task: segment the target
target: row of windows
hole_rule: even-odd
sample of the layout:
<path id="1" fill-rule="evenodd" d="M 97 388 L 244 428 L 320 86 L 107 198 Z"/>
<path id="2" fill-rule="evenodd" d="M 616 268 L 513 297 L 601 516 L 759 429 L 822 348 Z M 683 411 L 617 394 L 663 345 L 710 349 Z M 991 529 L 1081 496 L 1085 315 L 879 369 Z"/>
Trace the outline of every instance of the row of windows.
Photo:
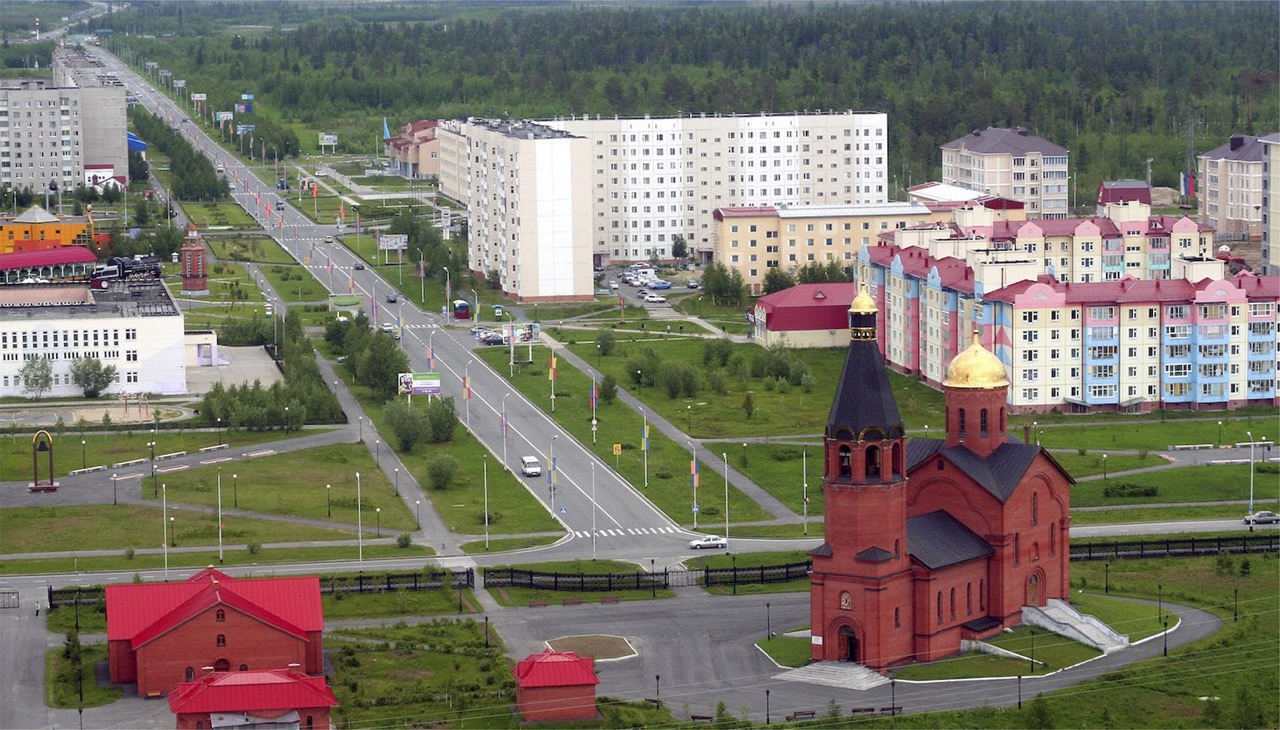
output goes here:
<path id="1" fill-rule="evenodd" d="M 0 350 L 38 348 L 52 349 L 63 348 L 78 348 L 82 346 L 120 346 L 121 329 L 86 329 L 81 330 L 28 331 L 18 332 L 0 332 Z M 125 341 L 133 341 L 138 339 L 137 328 L 125 328 L 123 332 Z"/>

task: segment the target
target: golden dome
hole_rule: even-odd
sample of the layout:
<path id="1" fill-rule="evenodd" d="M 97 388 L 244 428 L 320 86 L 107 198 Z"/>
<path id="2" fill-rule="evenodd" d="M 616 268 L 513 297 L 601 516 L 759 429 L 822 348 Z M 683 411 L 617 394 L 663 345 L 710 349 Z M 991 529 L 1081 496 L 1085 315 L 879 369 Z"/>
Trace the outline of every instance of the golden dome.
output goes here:
<path id="1" fill-rule="evenodd" d="M 866 292 L 865 287 L 860 287 L 859 292 L 852 301 L 849 311 L 852 314 L 874 314 L 878 312 L 874 299 Z"/>
<path id="2" fill-rule="evenodd" d="M 1003 363 L 993 354 L 981 345 L 975 331 L 972 344 L 949 362 L 943 384 L 946 387 L 984 389 L 1010 386 Z"/>

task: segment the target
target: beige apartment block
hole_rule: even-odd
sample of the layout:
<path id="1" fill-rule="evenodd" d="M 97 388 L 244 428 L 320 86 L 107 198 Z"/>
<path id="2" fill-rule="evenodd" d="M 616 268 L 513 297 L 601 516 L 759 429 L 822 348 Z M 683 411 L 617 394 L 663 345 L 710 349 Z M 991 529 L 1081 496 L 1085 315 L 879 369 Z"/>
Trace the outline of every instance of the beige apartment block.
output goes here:
<path id="1" fill-rule="evenodd" d="M 521 302 L 591 300 L 594 294 L 590 233 L 591 207 L 585 192 L 590 186 L 589 148 L 587 139 L 536 123 L 473 119 L 463 123 L 442 123 L 440 127 L 442 184 L 463 186 L 460 199 L 468 201 L 469 267 L 479 277 L 496 270 L 504 295 Z"/>
<path id="2" fill-rule="evenodd" d="M 1221 238 L 1239 240 L 1260 240 L 1263 228 L 1264 166 L 1265 145 L 1260 137 L 1244 135 L 1233 135 L 1228 142 L 1198 157 L 1197 196 L 1200 202 L 1201 221 L 1217 230 Z"/>
<path id="3" fill-rule="evenodd" d="M 1280 196 L 1275 195 L 1280 188 L 1280 133 L 1271 133 L 1260 139 L 1263 145 L 1263 168 L 1264 174 L 1262 204 L 1262 273 L 1271 275 L 1280 274 Z"/>
<path id="4" fill-rule="evenodd" d="M 788 274 L 810 264 L 826 265 L 835 262 L 845 269 L 853 269 L 859 251 L 865 246 L 874 245 L 880 235 L 918 225 L 951 220 L 950 211 L 936 213 L 921 203 L 887 203 L 828 206 L 776 206 L 722 208 L 714 211 L 713 247 L 715 260 L 740 272 L 753 295 L 762 293 L 765 274 L 771 268 L 779 268 Z"/>
<path id="5" fill-rule="evenodd" d="M 1066 149 L 1045 139 L 1032 135 L 1024 128 L 1007 129 L 990 127 L 985 130 L 975 130 L 967 136 L 942 144 L 942 182 L 1025 203 L 1028 218 L 1066 218 L 1069 213 L 1069 195 L 1071 188 L 1069 153 Z"/>

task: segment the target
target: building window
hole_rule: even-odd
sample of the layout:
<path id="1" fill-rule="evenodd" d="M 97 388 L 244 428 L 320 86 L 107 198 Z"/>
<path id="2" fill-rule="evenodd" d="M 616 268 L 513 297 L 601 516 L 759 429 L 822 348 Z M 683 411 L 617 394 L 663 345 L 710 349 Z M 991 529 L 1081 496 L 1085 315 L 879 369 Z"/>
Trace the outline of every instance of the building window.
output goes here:
<path id="1" fill-rule="evenodd" d="M 972 598 L 972 583 L 970 582 L 966 584 L 966 615 L 972 615 L 973 611 Z"/>
<path id="2" fill-rule="evenodd" d="M 244 663 L 243 663 L 239 665 L 239 671 L 248 671 L 248 665 Z"/>
<path id="3" fill-rule="evenodd" d="M 188 666 L 185 670 L 185 681 L 191 682 L 194 678 L 194 667 Z"/>
<path id="4" fill-rule="evenodd" d="M 869 446 L 865 452 L 865 476 L 867 481 L 879 481 L 881 473 L 880 463 L 881 457 L 881 448 L 874 446 Z"/>
<path id="5" fill-rule="evenodd" d="M 1038 492 L 1032 492 L 1032 509 L 1031 522 L 1032 526 L 1038 525 Z"/>
<path id="6" fill-rule="evenodd" d="M 839 449 L 838 454 L 838 472 L 840 477 L 847 478 L 851 478 L 851 452 L 850 447 L 846 445 L 842 445 Z"/>
<path id="7" fill-rule="evenodd" d="M 218 634 L 216 638 L 216 647 L 226 647 L 226 638 L 225 634 Z"/>
<path id="8" fill-rule="evenodd" d="M 215 614 L 215 620 L 220 623 L 225 622 L 226 618 L 226 612 L 222 609 L 218 609 Z"/>
<path id="9" fill-rule="evenodd" d="M 985 579 L 980 579 L 979 588 L 979 611 L 986 611 L 985 602 Z"/>
<path id="10" fill-rule="evenodd" d="M 966 424 L 966 410 L 962 408 L 958 410 L 958 436 L 961 441 L 965 438 Z"/>
<path id="11" fill-rule="evenodd" d="M 900 628 L 900 608 L 895 607 L 894 612 L 894 628 Z"/>
<path id="12" fill-rule="evenodd" d="M 950 619 L 952 621 L 956 620 L 956 592 L 953 586 L 949 591 Z"/>
<path id="13" fill-rule="evenodd" d="M 987 409 L 980 409 L 980 436 L 985 437 L 988 435 L 988 414 Z"/>
<path id="14" fill-rule="evenodd" d="M 941 591 L 938 591 L 936 595 L 936 623 L 940 625 L 943 623 L 943 596 Z"/>

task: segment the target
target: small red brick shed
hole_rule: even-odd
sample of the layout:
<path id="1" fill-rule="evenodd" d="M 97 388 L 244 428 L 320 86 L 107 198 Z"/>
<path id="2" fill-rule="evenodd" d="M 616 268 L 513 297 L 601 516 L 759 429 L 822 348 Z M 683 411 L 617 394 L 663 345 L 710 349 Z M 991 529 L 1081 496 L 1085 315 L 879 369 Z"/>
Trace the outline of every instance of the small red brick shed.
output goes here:
<path id="1" fill-rule="evenodd" d="M 517 683 L 517 707 L 524 720 L 530 722 L 577 720 L 590 720 L 596 718 L 596 686 L 600 683 L 594 671 L 592 657 L 579 657 L 575 652 L 558 652 L 549 650 L 531 655 L 520 661 L 512 671 Z"/>
<path id="2" fill-rule="evenodd" d="M 271 727 L 295 727 L 301 730 L 326 730 L 331 727 L 330 710 L 339 704 L 324 677 L 311 677 L 293 667 L 286 669 L 251 670 L 240 672 L 208 672 L 192 681 L 182 683 L 168 695 L 170 710 L 176 715 L 178 730 L 197 730 L 201 728 L 266 726 Z"/>

